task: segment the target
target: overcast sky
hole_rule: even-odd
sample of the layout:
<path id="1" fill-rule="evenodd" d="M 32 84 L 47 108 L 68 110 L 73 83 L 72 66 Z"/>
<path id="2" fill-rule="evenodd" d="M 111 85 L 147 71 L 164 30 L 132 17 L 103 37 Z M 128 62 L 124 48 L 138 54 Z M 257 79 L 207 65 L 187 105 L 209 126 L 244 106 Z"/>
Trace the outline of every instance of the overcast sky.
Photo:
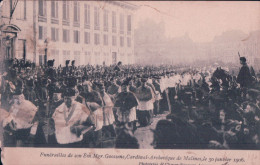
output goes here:
<path id="1" fill-rule="evenodd" d="M 260 30 L 260 2 L 245 2 L 247 1 L 239 2 L 241 1 L 233 2 L 201 2 L 191 1 L 187 2 L 181 1 L 171 2 L 167 1 L 153 2 L 140 1 L 138 2 L 131 2 L 141 7 L 136 11 L 135 18 L 135 26 L 137 29 L 139 22 L 147 18 L 153 19 L 157 22 L 164 21 L 165 25 L 166 35 L 170 37 L 176 37 L 184 35 L 187 32 L 193 41 L 198 42 L 207 42 L 212 40 L 215 35 L 219 35 L 223 32 L 229 30 L 241 30 L 246 33 L 256 30 Z"/>

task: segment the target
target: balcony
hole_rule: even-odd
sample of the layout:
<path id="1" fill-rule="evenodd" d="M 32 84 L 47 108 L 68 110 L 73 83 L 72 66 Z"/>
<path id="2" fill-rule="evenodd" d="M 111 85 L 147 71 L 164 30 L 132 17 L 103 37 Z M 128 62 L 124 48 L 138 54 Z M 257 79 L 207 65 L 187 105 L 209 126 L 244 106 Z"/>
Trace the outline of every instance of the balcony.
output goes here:
<path id="1" fill-rule="evenodd" d="M 73 26 L 76 27 L 80 27 L 80 22 L 73 22 Z"/>
<path id="2" fill-rule="evenodd" d="M 95 25 L 94 28 L 94 30 L 100 30 L 100 26 L 99 25 Z"/>
<path id="3" fill-rule="evenodd" d="M 113 33 L 116 33 L 116 27 L 113 27 L 112 30 Z"/>
<path id="4" fill-rule="evenodd" d="M 54 24 L 59 24 L 59 20 L 56 18 L 51 18 L 51 23 Z"/>
<path id="5" fill-rule="evenodd" d="M 67 20 L 62 20 L 62 24 L 66 26 L 70 26 L 70 22 Z"/>
<path id="6" fill-rule="evenodd" d="M 108 32 L 108 27 L 104 27 L 104 31 Z"/>
<path id="7" fill-rule="evenodd" d="M 39 14 L 38 18 L 38 22 L 47 22 L 47 20 L 46 16 L 40 16 Z"/>
<path id="8" fill-rule="evenodd" d="M 90 24 L 84 24 L 84 28 L 86 29 L 90 29 Z"/>

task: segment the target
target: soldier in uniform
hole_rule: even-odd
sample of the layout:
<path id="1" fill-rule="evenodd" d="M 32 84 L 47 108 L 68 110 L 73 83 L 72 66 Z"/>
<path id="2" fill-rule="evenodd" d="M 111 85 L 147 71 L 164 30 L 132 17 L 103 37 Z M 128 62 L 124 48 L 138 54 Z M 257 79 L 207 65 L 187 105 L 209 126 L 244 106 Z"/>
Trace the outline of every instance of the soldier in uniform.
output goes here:
<path id="1" fill-rule="evenodd" d="M 70 72 L 69 64 L 70 60 L 66 60 L 65 65 L 67 66 L 63 67 L 62 74 L 62 76 L 65 76 L 69 74 Z"/>
<path id="2" fill-rule="evenodd" d="M 76 68 L 75 64 L 75 60 L 74 59 L 71 63 L 71 65 L 69 69 L 70 74 L 73 75 L 75 72 Z"/>
<path id="3" fill-rule="evenodd" d="M 114 70 L 117 71 L 121 71 L 121 68 L 120 68 L 122 64 L 122 62 L 120 60 L 115 67 Z"/>

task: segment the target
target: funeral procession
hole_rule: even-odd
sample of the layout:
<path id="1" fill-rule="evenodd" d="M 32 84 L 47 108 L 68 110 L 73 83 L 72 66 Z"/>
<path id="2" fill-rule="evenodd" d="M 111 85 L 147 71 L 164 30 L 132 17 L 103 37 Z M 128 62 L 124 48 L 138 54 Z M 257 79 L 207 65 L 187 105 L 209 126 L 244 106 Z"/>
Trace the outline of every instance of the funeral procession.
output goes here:
<path id="1" fill-rule="evenodd" d="M 37 147 L 60 148 L 106 148 L 141 149 L 216 149 L 239 150 L 260 150 L 260 45 L 259 2 L 245 2 L 245 5 L 230 6 L 215 2 L 216 7 L 205 7 L 204 2 L 169 2 L 111 1 L 34 0 L 1 0 L 0 5 L 0 147 Z"/>

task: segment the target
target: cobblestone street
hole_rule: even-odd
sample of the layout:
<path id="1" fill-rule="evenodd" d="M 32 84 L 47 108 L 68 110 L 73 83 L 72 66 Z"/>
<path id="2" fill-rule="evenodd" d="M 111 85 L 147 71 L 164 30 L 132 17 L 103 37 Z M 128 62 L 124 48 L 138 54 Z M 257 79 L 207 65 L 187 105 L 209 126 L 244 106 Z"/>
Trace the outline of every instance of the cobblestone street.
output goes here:
<path id="1" fill-rule="evenodd" d="M 168 113 L 162 113 L 164 114 L 160 114 L 153 118 L 153 121 L 151 125 L 144 127 L 140 127 L 135 131 L 134 135 L 137 139 L 139 143 L 140 146 L 138 147 L 141 149 L 151 149 L 154 147 L 151 144 L 153 140 L 153 131 L 152 133 L 151 129 L 155 129 L 156 127 L 157 122 L 162 119 L 166 119 L 166 117 Z"/>

